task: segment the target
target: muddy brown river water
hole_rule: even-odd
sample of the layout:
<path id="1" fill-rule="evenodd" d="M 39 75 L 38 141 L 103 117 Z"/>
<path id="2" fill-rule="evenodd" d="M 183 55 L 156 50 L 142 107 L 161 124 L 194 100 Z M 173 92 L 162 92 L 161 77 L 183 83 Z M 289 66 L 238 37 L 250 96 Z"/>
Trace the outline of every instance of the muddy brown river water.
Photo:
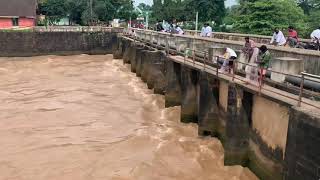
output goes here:
<path id="1" fill-rule="evenodd" d="M 130 72 L 128 66 L 124 66 L 121 61 L 112 59 L 110 55 L 95 56 L 83 55 L 76 56 L 44 56 L 25 58 L 0 58 L 0 103 L 0 180 L 7 180 L 173 180 L 250 180 L 257 179 L 248 169 L 240 166 L 226 167 L 223 163 L 223 148 L 220 142 L 214 138 L 203 138 L 197 136 L 197 125 L 179 123 L 180 107 L 165 109 L 163 96 L 153 94 L 140 79 Z"/>

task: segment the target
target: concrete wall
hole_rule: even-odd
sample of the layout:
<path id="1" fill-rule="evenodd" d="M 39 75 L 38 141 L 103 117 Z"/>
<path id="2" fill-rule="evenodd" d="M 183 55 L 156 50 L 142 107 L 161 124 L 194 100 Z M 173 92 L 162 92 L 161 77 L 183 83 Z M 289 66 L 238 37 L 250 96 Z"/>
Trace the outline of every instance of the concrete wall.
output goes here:
<path id="1" fill-rule="evenodd" d="M 19 17 L 19 21 L 18 24 L 19 22 L 19 27 L 31 27 L 35 26 L 35 19 L 33 18 L 25 18 L 21 17 L 20 19 Z"/>
<path id="2" fill-rule="evenodd" d="M 278 180 L 283 179 L 292 180 L 318 180 L 320 176 L 320 137 L 320 112 L 316 111 L 309 112 L 305 110 L 293 107 L 286 102 L 265 95 L 261 96 L 255 92 L 243 86 L 239 85 L 203 71 L 194 69 L 193 67 L 175 62 L 173 59 L 162 57 L 163 53 L 154 51 L 154 49 L 142 48 L 140 44 L 134 44 L 137 53 L 132 53 L 129 57 L 131 63 L 137 59 L 141 59 L 141 54 L 144 54 L 144 59 L 137 62 L 145 64 L 140 66 L 148 69 L 149 73 L 144 75 L 149 88 L 154 87 L 149 85 L 148 79 L 157 74 L 157 77 L 162 77 L 161 84 L 166 86 L 164 91 L 162 91 L 165 95 L 166 107 L 181 105 L 181 122 L 190 123 L 198 123 L 199 127 L 199 135 L 211 136 L 219 138 L 224 146 L 225 154 L 225 165 L 240 165 L 248 167 L 262 180 Z M 124 52 L 133 47 L 126 46 Z M 151 67 L 160 64 L 158 68 Z"/>
<path id="3" fill-rule="evenodd" d="M 34 32 L 0 32 L 0 56 L 32 56 L 36 55 L 57 54 L 63 54 L 92 53 L 112 53 L 112 45 L 116 39 L 116 34 L 112 33 L 104 32 L 105 33 L 97 32 Z"/>
<path id="4" fill-rule="evenodd" d="M 3 28 L 8 28 L 12 27 L 12 19 L 10 18 L 0 18 L 0 29 Z"/>
<path id="5" fill-rule="evenodd" d="M 260 96 L 255 95 L 254 97 L 252 115 L 252 125 L 254 130 L 261 136 L 262 140 L 266 142 L 271 149 L 281 148 L 285 152 L 287 137 L 289 118 L 289 108 L 285 106 L 280 105 L 280 104 L 267 99 Z"/>

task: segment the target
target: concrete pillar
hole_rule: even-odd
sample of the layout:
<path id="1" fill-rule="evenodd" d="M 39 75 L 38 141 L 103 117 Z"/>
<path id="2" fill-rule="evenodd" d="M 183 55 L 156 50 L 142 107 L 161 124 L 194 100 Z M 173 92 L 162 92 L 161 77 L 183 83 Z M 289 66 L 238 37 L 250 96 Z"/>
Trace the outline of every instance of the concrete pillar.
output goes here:
<path id="1" fill-rule="evenodd" d="M 160 51 L 156 51 L 154 52 L 150 52 L 149 55 L 149 59 L 150 61 L 147 67 L 148 68 L 147 83 L 149 89 L 154 89 L 155 93 L 158 94 L 164 94 L 164 90 L 166 82 L 165 79 L 165 58 L 166 58 L 164 53 Z"/>
<path id="2" fill-rule="evenodd" d="M 136 73 L 137 77 L 141 77 L 142 68 L 143 64 L 143 59 L 148 50 L 142 49 L 144 50 L 138 51 L 136 53 Z"/>
<path id="3" fill-rule="evenodd" d="M 119 43 L 120 37 L 118 35 L 118 33 L 116 36 L 112 36 L 112 52 L 115 52 L 116 49 L 117 51 L 119 47 Z"/>
<path id="4" fill-rule="evenodd" d="M 253 95 L 244 91 L 240 88 L 233 84 L 228 85 L 227 110 L 225 115 L 226 121 L 225 130 L 226 134 L 225 141 L 223 144 L 225 149 L 225 165 L 246 165 L 248 158 L 249 136 L 251 117 L 253 99 Z"/>
<path id="5" fill-rule="evenodd" d="M 134 51 L 133 54 L 134 56 L 131 60 L 131 72 L 136 73 L 137 61 L 140 57 L 141 55 L 141 51 L 146 49 L 140 44 L 136 44 L 133 51 Z"/>
<path id="6" fill-rule="evenodd" d="M 197 86 L 199 73 L 195 70 L 193 70 L 185 66 L 182 66 L 181 71 L 181 118 L 181 122 L 188 123 L 198 123 L 198 109 L 197 111 L 198 104 L 197 106 L 198 102 Z"/>
<path id="7" fill-rule="evenodd" d="M 126 64 L 131 64 L 131 60 L 134 55 L 135 51 L 134 50 L 134 46 L 135 46 L 133 42 L 129 42 L 129 45 L 127 53 L 123 58 L 123 63 Z"/>
<path id="8" fill-rule="evenodd" d="M 113 41 L 112 47 L 113 59 L 122 59 L 123 56 L 122 51 L 122 38 L 118 36 L 115 38 L 117 39 L 113 39 L 112 43 Z"/>
<path id="9" fill-rule="evenodd" d="M 204 136 L 211 136 L 219 138 L 222 141 L 224 134 L 222 128 L 222 124 L 219 117 L 220 112 L 219 105 L 219 82 L 218 80 L 214 78 L 214 76 L 209 74 L 205 72 L 200 72 L 198 87 L 199 85 L 199 92 L 198 115 L 198 121 L 199 127 L 198 131 L 199 135 Z"/>
<path id="10" fill-rule="evenodd" d="M 131 45 L 131 41 L 125 39 L 121 42 L 123 42 L 123 58 L 124 62 L 127 62 L 129 58 L 130 47 Z"/>
<path id="11" fill-rule="evenodd" d="M 147 51 L 143 51 L 141 58 L 141 80 L 142 78 L 143 82 L 146 82 L 146 84 L 149 77 L 150 71 L 150 67 L 154 58 L 156 58 L 157 54 L 157 51 L 151 50 L 145 50 Z"/>
<path id="12" fill-rule="evenodd" d="M 302 60 L 289 57 L 278 57 L 280 58 L 276 58 L 271 61 L 273 71 L 277 71 L 271 73 L 271 79 L 277 82 L 284 82 L 285 80 L 286 75 L 281 74 L 277 73 L 275 72 L 279 72 L 283 73 L 296 75 L 300 75 L 300 73 L 304 71 L 304 65 L 303 67 L 304 62 Z"/>
<path id="13" fill-rule="evenodd" d="M 166 63 L 166 80 L 165 99 L 165 107 L 172 107 L 181 105 L 181 65 L 170 60 L 167 60 Z"/>

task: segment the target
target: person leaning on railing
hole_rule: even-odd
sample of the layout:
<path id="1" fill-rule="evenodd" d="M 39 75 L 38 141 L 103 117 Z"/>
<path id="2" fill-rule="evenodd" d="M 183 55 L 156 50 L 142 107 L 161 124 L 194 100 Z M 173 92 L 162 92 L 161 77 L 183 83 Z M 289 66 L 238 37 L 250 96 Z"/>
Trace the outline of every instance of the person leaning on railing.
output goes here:
<path id="1" fill-rule="evenodd" d="M 263 45 L 259 48 L 260 51 L 257 63 L 259 66 L 259 74 L 261 75 L 262 79 L 259 79 L 259 80 L 261 83 L 264 78 L 266 74 L 268 69 L 270 66 L 271 58 L 272 58 L 271 54 L 268 49 L 267 46 Z"/>
<path id="2" fill-rule="evenodd" d="M 245 36 L 245 44 L 242 50 L 243 53 L 245 54 L 247 62 L 251 62 L 252 56 L 253 58 L 257 56 L 259 51 L 260 50 L 256 49 L 256 45 L 254 41 L 252 40 L 247 36 L 246 38 Z M 254 59 L 253 63 L 255 61 Z"/>
<path id="3" fill-rule="evenodd" d="M 220 69 L 218 70 L 223 73 L 225 72 L 230 73 L 231 73 L 232 69 L 233 71 L 234 62 L 237 58 L 237 54 L 236 53 L 233 49 L 229 48 L 225 48 L 223 56 L 219 56 L 219 58 L 223 59 L 223 63 Z M 219 59 L 218 62 L 219 64 Z"/>

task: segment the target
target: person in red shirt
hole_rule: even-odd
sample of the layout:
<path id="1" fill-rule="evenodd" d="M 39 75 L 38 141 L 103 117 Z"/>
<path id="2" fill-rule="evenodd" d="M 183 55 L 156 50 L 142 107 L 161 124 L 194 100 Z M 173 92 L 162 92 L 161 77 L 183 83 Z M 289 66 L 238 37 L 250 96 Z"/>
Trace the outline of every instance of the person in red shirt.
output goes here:
<path id="1" fill-rule="evenodd" d="M 294 27 L 290 26 L 288 28 L 288 36 L 286 44 L 287 44 L 291 47 L 296 47 L 296 45 L 297 45 L 299 41 L 298 38 L 298 34 L 296 30 L 295 31 Z"/>

